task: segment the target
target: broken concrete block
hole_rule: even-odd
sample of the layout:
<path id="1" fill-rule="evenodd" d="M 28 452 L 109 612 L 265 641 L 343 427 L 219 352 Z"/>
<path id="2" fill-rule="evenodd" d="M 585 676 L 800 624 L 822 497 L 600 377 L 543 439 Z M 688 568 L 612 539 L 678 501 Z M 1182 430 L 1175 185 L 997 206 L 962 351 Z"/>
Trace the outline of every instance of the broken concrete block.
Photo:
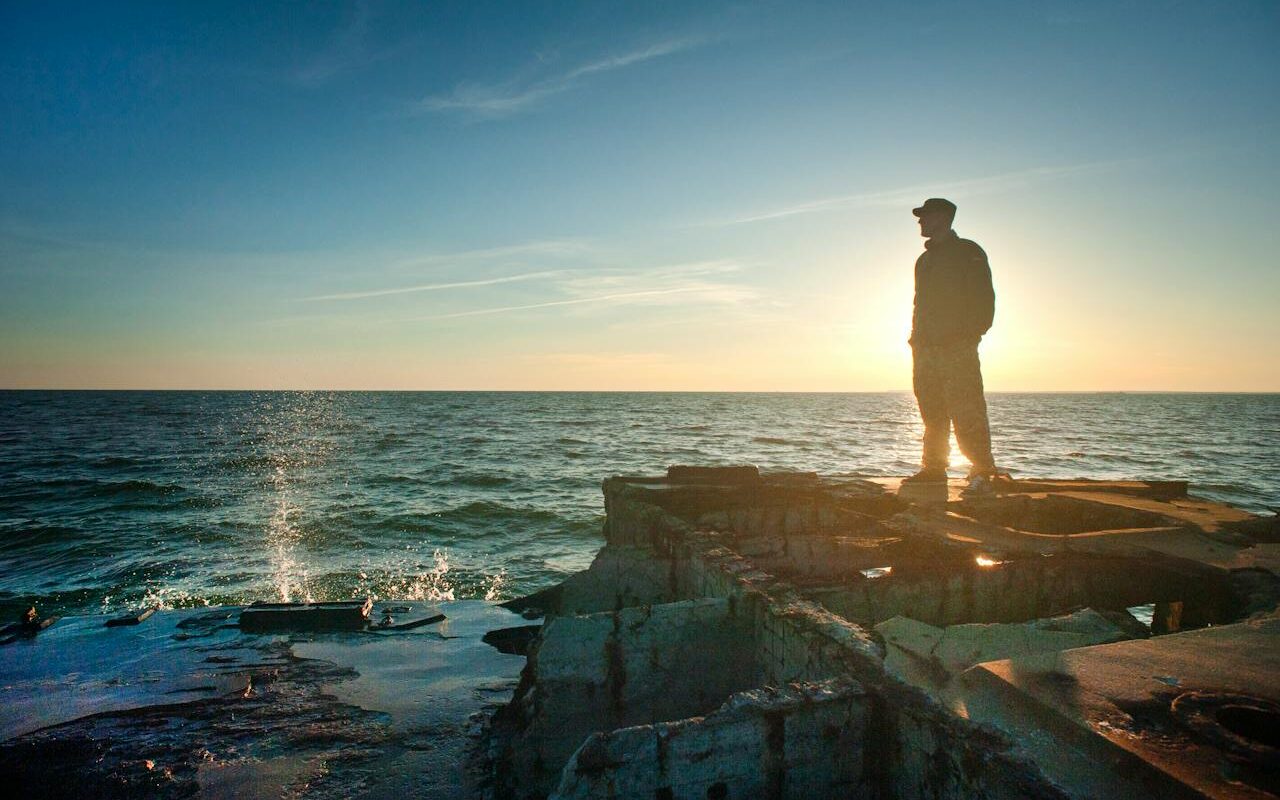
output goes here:
<path id="1" fill-rule="evenodd" d="M 531 700 L 533 712 L 526 735 L 531 746 L 519 755 L 528 759 L 536 782 L 550 790 L 561 766 L 591 732 L 681 718 L 711 711 L 733 693 L 756 684 L 758 675 L 751 621 L 725 599 L 710 598 L 586 615 L 557 617 L 544 625 L 541 641 L 531 662 L 536 688 Z M 554 772 L 541 771 L 535 764 L 547 764 Z"/>
<path id="2" fill-rule="evenodd" d="M 928 686 L 936 682 L 939 676 L 934 650 L 943 638 L 943 629 L 902 616 L 897 616 L 874 626 L 885 642 L 885 670 L 915 685 Z"/>
<path id="3" fill-rule="evenodd" d="M 950 674 L 958 674 L 974 664 L 1041 653 L 1050 653 L 1082 647 L 1131 639 L 1135 636 L 1093 609 L 1085 609 L 1069 615 L 1019 624 L 973 624 L 948 626 L 934 653 L 940 663 Z"/>
<path id="4" fill-rule="evenodd" d="M 589 737 L 566 764 L 554 797 L 563 800 L 605 797 L 641 800 L 656 798 L 755 797 L 796 798 L 834 797 L 855 793 L 863 779 L 863 745 L 868 713 L 867 698 L 859 685 L 851 681 L 832 680 L 814 684 L 791 685 L 780 689 L 758 689 L 736 694 L 718 710 L 707 716 L 598 733 Z"/>

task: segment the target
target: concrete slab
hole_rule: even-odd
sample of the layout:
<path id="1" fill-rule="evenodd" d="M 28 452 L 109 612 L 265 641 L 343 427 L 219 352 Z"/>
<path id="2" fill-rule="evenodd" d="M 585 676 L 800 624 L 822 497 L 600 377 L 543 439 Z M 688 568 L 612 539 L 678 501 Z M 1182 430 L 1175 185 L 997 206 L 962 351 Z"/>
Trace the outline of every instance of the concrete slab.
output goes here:
<path id="1" fill-rule="evenodd" d="M 1142 640 L 1063 651 L 1051 666 L 1023 657 L 980 664 L 967 671 L 956 688 L 955 707 L 969 718 L 998 726 L 1025 744 L 1045 772 L 1085 796 L 1110 797 L 1154 796 L 1169 797 L 1262 798 L 1280 790 L 1280 750 L 1276 746 L 1280 724 L 1280 619 L 1273 618 Z M 1187 709 L 1199 703 L 1199 727 Z"/>

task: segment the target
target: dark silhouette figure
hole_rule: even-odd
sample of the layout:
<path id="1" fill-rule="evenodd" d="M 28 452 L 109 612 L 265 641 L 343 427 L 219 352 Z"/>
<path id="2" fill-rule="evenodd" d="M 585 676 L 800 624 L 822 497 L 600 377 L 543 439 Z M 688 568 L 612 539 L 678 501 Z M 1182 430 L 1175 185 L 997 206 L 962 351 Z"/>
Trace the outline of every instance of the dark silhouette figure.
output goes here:
<path id="1" fill-rule="evenodd" d="M 913 354 L 913 387 L 925 429 L 921 471 L 906 480 L 913 482 L 945 482 L 949 458 L 950 433 L 953 424 L 959 446 L 972 465 L 969 477 L 973 486 L 980 487 L 997 473 L 991 449 L 987 412 L 977 344 L 991 326 L 994 313 L 994 293 L 987 256 L 975 242 L 961 238 L 951 229 L 957 207 L 947 199 L 931 198 L 915 210 L 926 248 L 915 264 L 915 293 L 911 343 Z"/>

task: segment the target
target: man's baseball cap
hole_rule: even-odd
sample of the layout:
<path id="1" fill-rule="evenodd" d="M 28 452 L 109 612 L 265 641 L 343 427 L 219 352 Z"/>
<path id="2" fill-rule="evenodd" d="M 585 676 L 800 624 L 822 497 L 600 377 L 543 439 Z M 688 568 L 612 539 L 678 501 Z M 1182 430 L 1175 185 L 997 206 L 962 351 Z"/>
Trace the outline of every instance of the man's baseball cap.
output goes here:
<path id="1" fill-rule="evenodd" d="M 926 213 L 941 212 L 946 212 L 954 216 L 957 208 L 955 204 L 948 200 L 941 198 L 928 198 L 920 207 L 914 208 L 912 212 L 915 216 L 919 217 Z"/>

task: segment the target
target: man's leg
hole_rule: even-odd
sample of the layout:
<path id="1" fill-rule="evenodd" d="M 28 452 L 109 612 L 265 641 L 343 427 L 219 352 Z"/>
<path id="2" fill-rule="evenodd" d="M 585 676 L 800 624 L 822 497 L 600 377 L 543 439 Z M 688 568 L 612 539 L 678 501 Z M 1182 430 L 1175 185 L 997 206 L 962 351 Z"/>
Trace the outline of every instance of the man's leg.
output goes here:
<path id="1" fill-rule="evenodd" d="M 995 467 L 991 449 L 988 417 L 979 357 L 976 345 L 953 348 L 945 366 L 947 374 L 946 387 L 947 404 L 955 429 L 958 444 L 962 452 L 971 463 L 975 472 L 986 474 L 994 473 Z"/>
<path id="2" fill-rule="evenodd" d="M 948 466 L 951 417 L 948 405 L 945 364 L 938 347 L 918 346 L 913 348 L 913 387 L 924 426 L 922 468 L 927 471 L 938 470 L 945 472 Z"/>

